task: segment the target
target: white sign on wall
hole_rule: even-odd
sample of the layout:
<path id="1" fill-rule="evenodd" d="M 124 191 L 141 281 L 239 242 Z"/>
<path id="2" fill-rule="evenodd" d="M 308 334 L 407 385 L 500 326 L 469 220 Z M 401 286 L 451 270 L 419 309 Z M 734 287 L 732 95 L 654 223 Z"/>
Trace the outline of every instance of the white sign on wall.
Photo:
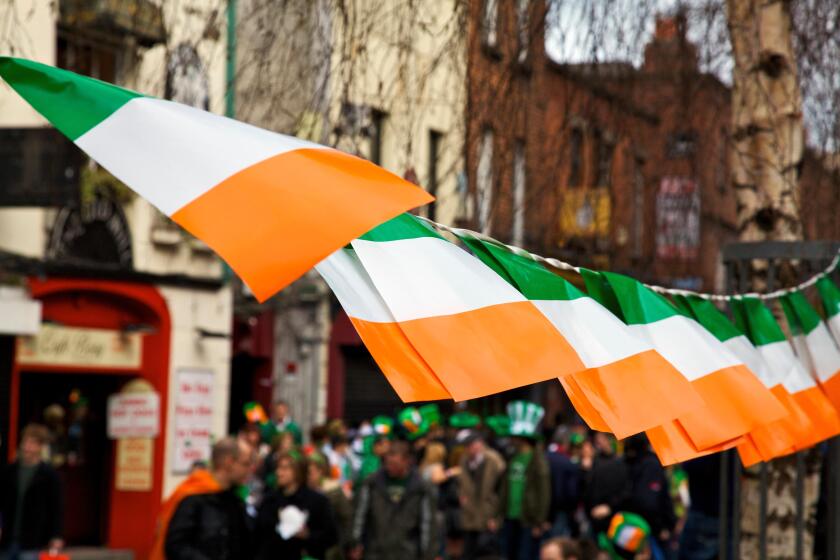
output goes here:
<path id="1" fill-rule="evenodd" d="M 154 392 L 146 393 L 120 393 L 112 395 L 108 398 L 108 406 L 107 425 L 108 437 L 112 439 L 135 438 L 155 438 L 160 432 L 160 400 L 158 394 Z"/>
<path id="2" fill-rule="evenodd" d="M 212 370 L 186 368 L 177 371 L 176 378 L 173 445 L 174 449 L 172 471 L 177 474 L 188 472 L 196 461 L 208 461 L 210 456 L 213 413 L 213 394 L 214 374 Z"/>

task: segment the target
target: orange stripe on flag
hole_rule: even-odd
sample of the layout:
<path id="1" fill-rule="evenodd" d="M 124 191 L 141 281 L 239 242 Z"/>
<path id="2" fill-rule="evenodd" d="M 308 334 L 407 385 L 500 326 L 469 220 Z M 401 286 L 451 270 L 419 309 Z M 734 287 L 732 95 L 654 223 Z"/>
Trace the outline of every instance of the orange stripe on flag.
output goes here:
<path id="1" fill-rule="evenodd" d="M 173 214 L 172 219 L 214 249 L 242 278 L 261 302 L 297 278 L 337 249 L 395 215 L 433 200 L 429 194 L 417 187 L 407 188 L 406 181 L 362 159 L 330 149 L 301 149 L 277 155 L 234 174 Z"/>
<path id="2" fill-rule="evenodd" d="M 576 411 L 592 430 L 604 432 L 612 432 L 611 426 L 606 422 L 601 414 L 593 405 L 590 398 L 581 389 L 577 380 L 581 374 L 574 374 L 559 379 L 565 391 Z"/>
<path id="3" fill-rule="evenodd" d="M 706 403 L 705 407 L 692 411 L 680 417 L 680 421 L 698 449 L 704 449 L 741 436 L 769 420 L 777 420 L 784 416 L 785 410 L 778 401 L 745 366 L 739 365 L 722 369 L 695 380 L 691 383 Z"/>
<path id="4" fill-rule="evenodd" d="M 399 323 L 404 333 L 434 371 L 446 377 L 442 379 L 454 400 L 464 400 L 488 395 L 580 371 L 585 367 L 572 347 L 530 301 L 493 305 L 466 312 L 449 315 L 428 317 Z M 495 348 L 479 342 L 487 340 L 506 340 L 504 347 Z"/>
<path id="5" fill-rule="evenodd" d="M 840 411 L 840 370 L 821 384 L 824 392 L 836 410 Z"/>
<path id="6" fill-rule="evenodd" d="M 743 441 L 743 437 L 738 437 L 704 449 L 698 449 L 693 443 L 685 429 L 679 421 L 673 421 L 645 432 L 661 463 L 665 466 L 686 461 L 735 447 Z"/>
<path id="7" fill-rule="evenodd" d="M 819 441 L 819 436 L 817 431 L 813 429 L 813 423 L 809 417 L 783 385 L 779 384 L 771 388 L 771 391 L 783 405 L 787 411 L 787 415 L 779 421 L 779 428 L 785 431 L 792 443 L 794 450 L 802 450 L 810 447 Z M 771 425 L 766 428 L 771 429 L 776 425 Z"/>
<path id="8" fill-rule="evenodd" d="M 813 443 L 822 441 L 840 433 L 840 420 L 836 411 L 826 396 L 818 386 L 817 386 L 792 394 L 794 400 L 808 416 L 812 423 L 812 437 L 817 439 Z M 797 449 L 803 449 L 798 444 Z"/>
<path id="9" fill-rule="evenodd" d="M 610 364 L 571 375 L 577 385 L 580 397 L 588 402 L 580 405 L 592 408 L 616 436 L 621 439 L 667 422 L 704 406 L 704 402 L 687 379 L 655 350 L 649 350 Z"/>
<path id="10" fill-rule="evenodd" d="M 450 395 L 437 377 L 407 339 L 398 324 L 370 322 L 351 317 L 350 319 L 369 351 L 387 379 L 399 396 L 404 402 L 449 399 Z"/>

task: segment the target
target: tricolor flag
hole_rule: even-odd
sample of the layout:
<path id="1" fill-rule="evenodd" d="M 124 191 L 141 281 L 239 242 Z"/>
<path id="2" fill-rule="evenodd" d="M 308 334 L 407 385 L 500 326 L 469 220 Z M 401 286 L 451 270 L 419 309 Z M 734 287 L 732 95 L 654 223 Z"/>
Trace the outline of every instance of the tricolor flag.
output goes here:
<path id="1" fill-rule="evenodd" d="M 823 390 L 837 410 L 840 410 L 840 349 L 828 328 L 803 294 L 797 291 L 786 295 L 780 299 L 792 333 L 792 341 L 797 354 L 806 367 L 818 381 Z"/>
<path id="2" fill-rule="evenodd" d="M 840 433 L 840 418 L 831 403 L 812 377 L 795 355 L 792 347 L 770 311 L 761 300 L 751 297 L 745 297 L 731 300 L 730 305 L 738 327 L 745 332 L 761 354 L 769 368 L 775 371 L 775 375 L 784 380 L 784 386 L 811 422 L 810 430 L 795 442 L 796 449 L 804 449 L 818 442 Z"/>
<path id="3" fill-rule="evenodd" d="M 446 399 L 451 397 L 435 374 L 407 339 L 371 281 L 352 248 L 345 248 L 338 251 L 317 265 L 316 269 L 331 288 L 366 346 L 397 394 L 404 402 Z"/>
<path id="4" fill-rule="evenodd" d="M 783 380 L 766 363 L 761 355 L 749 340 L 711 301 L 694 296 L 676 296 L 674 300 L 677 305 L 691 313 L 696 320 L 720 341 L 738 358 L 744 363 L 776 400 L 776 403 L 769 403 L 765 412 L 765 422 L 755 428 L 745 436 L 745 441 L 737 446 L 743 465 L 748 466 L 788 454 L 795 450 L 795 444 L 810 428 L 811 422 L 784 387 Z"/>
<path id="5" fill-rule="evenodd" d="M 476 398 L 580 371 L 586 369 L 574 350 L 533 304 L 475 257 L 442 237 L 414 216 L 403 214 L 377 227 L 353 242 L 353 247 L 376 289 L 407 339 L 437 376 L 453 398 L 457 400 Z"/>
<path id="6" fill-rule="evenodd" d="M 828 277 L 822 277 L 816 284 L 819 291 L 825 314 L 826 322 L 836 342 L 840 345 L 840 290 L 834 282 Z"/>
<path id="7" fill-rule="evenodd" d="M 671 420 L 692 409 L 704 404 L 687 380 L 647 342 L 635 336 L 625 324 L 593 299 L 528 256 L 517 254 L 497 242 L 481 239 L 471 232 L 457 229 L 456 234 L 482 261 L 506 279 L 534 304 L 572 346 L 587 369 L 560 379 L 568 395 L 581 415 L 593 429 L 612 432 L 621 439 Z"/>
<path id="8" fill-rule="evenodd" d="M 761 424 L 765 407 L 779 405 L 745 365 L 709 332 L 663 297 L 630 277 L 602 271 L 601 277 L 615 296 L 623 318 L 635 334 L 647 340 L 690 381 L 705 402 L 705 406 L 686 413 L 677 420 L 648 431 L 649 440 L 664 464 L 685 460 L 706 452 L 722 450 L 739 443 L 742 436 Z M 590 272 L 587 286 L 596 284 Z M 601 285 L 600 290 L 606 290 L 607 286 Z"/>
<path id="9" fill-rule="evenodd" d="M 0 57 L 0 76 L 54 126 L 112 174 L 178 224 L 214 249 L 245 281 L 259 300 L 264 300 L 354 238 L 399 213 L 430 201 L 432 197 L 417 187 L 365 160 L 320 145 L 272 132 L 180 104 L 151 97 L 50 66 L 18 58 Z"/>

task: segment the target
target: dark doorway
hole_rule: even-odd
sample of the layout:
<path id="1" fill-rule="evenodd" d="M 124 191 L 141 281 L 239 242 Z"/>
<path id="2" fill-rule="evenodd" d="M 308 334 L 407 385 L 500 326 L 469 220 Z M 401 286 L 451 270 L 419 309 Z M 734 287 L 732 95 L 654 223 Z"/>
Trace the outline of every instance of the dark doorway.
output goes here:
<path id="1" fill-rule="evenodd" d="M 64 534 L 68 545 L 81 545 L 98 546 L 106 544 L 107 526 L 114 448 L 106 433 L 107 397 L 118 390 L 129 378 L 117 375 L 62 373 L 27 373 L 21 373 L 19 428 L 33 422 L 45 424 L 50 430 L 52 437 L 50 456 L 62 479 L 65 505 Z"/>
<path id="2" fill-rule="evenodd" d="M 367 350 L 364 346 L 342 346 L 341 350 L 344 358 L 345 370 L 344 419 L 352 425 L 366 419 L 370 419 L 380 414 L 393 415 L 402 405 L 401 401 Z"/>

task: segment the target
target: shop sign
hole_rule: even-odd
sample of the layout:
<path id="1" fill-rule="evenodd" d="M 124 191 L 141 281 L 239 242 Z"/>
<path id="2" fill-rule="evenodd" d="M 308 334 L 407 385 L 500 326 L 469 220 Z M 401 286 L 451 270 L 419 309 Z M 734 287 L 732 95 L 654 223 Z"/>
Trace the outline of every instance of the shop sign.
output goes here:
<path id="1" fill-rule="evenodd" d="M 142 336 L 137 333 L 125 333 L 113 330 L 102 329 L 75 328 L 44 324 L 36 335 L 17 338 L 17 362 L 23 365 L 38 365 L 107 368 L 137 368 L 141 367 L 142 351 Z"/>
<path id="2" fill-rule="evenodd" d="M 595 238 L 606 239 L 610 236 L 611 203 L 609 190 L 604 188 L 583 189 L 579 188 L 569 188 L 562 195 L 562 203 L 560 217 L 560 228 L 563 238 Z"/>
<path id="3" fill-rule="evenodd" d="M 656 199 L 656 253 L 659 258 L 670 259 L 692 259 L 697 257 L 700 244 L 700 211 L 701 203 L 699 186 L 694 179 L 687 177 L 662 177 Z"/>
<path id="4" fill-rule="evenodd" d="M 117 441 L 115 484 L 116 490 L 127 491 L 148 491 L 152 490 L 153 466 L 153 438 L 124 438 Z"/>
<path id="5" fill-rule="evenodd" d="M 155 438 L 160 432 L 160 400 L 158 394 L 154 392 L 146 393 L 121 393 L 110 396 L 108 400 L 107 433 L 109 438 L 113 439 L 134 438 Z"/>
<path id="6" fill-rule="evenodd" d="M 196 461 L 209 461 L 212 437 L 213 411 L 214 373 L 210 370 L 188 368 L 179 370 L 176 375 L 176 386 L 174 420 L 174 436 L 173 441 L 174 449 L 172 470 L 175 474 L 188 472 Z"/>

